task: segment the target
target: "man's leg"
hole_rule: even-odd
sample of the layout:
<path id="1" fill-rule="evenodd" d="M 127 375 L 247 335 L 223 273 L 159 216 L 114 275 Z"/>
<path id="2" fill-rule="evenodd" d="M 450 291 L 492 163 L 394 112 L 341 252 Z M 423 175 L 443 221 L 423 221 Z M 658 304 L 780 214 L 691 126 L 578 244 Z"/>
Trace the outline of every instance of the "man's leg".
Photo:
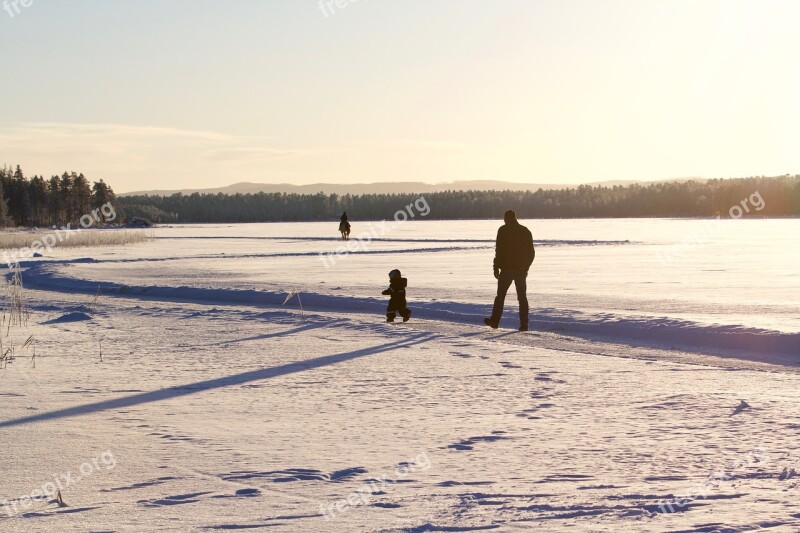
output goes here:
<path id="1" fill-rule="evenodd" d="M 498 324 L 502 316 L 505 298 L 509 288 L 514 278 L 513 274 L 507 270 L 501 270 L 500 276 L 498 283 L 497 295 L 495 299 L 492 314 L 490 319 L 494 324 Z"/>
<path id="2" fill-rule="evenodd" d="M 525 271 L 521 271 L 515 275 L 514 279 L 520 310 L 519 314 L 520 316 L 520 328 L 527 330 L 529 319 L 529 304 L 527 298 L 527 282 L 526 277 L 527 275 Z"/>

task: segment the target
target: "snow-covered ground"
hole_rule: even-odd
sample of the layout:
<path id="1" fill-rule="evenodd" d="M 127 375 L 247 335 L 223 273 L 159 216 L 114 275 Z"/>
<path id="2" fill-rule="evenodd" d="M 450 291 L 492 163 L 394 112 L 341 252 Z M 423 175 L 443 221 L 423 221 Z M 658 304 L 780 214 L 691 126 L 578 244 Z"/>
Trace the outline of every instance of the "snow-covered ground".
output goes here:
<path id="1" fill-rule="evenodd" d="M 798 236 L 796 221 L 739 221 L 688 247 L 676 248 L 708 221 L 531 221 L 538 247 L 530 282 L 532 332 L 515 332 L 515 297 L 509 296 L 503 329 L 493 331 L 479 324 L 493 298 L 491 259 L 496 222 L 412 222 L 394 228 L 326 267 L 318 253 L 333 251 L 340 243 L 326 238 L 335 225 L 291 224 L 158 228 L 156 241 L 123 249 L 65 250 L 22 265 L 31 314 L 29 324 L 3 337 L 21 355 L 32 355 L 32 346 L 19 348 L 31 334 L 35 337 L 36 363 L 19 356 L 0 372 L 0 448 L 5 452 L 0 487 L 0 531 L 193 531 L 255 529 L 274 531 L 474 531 L 478 530 L 677 531 L 800 531 L 800 438 L 800 313 L 800 286 L 792 269 Z M 411 323 L 383 324 L 384 299 L 380 295 L 392 267 L 408 275 Z M 63 505 L 47 494 L 60 489 Z M 353 224 L 356 237 L 367 224 Z"/>

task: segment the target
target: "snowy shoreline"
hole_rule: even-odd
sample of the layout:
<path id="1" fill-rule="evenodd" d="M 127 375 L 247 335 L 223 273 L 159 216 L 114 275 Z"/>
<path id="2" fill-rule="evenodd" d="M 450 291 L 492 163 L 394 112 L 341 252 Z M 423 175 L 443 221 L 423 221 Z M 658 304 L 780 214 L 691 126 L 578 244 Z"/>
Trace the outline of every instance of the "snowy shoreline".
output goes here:
<path id="1" fill-rule="evenodd" d="M 531 314 L 530 331 L 553 332 L 589 339 L 623 343 L 636 346 L 683 350 L 720 356 L 727 356 L 760 362 L 800 367 L 800 333 L 791 333 L 734 325 L 713 325 L 663 317 L 645 318 L 614 316 L 607 313 L 595 315 L 573 310 L 533 308 Z M 99 291 L 103 294 L 187 302 L 212 302 L 230 305 L 246 304 L 253 305 L 282 306 L 288 293 L 261 289 L 242 289 L 195 286 L 142 286 L 84 280 L 63 273 L 63 266 L 96 263 L 94 259 L 77 259 L 64 262 L 23 262 L 25 283 L 28 288 L 92 295 Z M 415 318 L 479 325 L 487 312 L 487 306 L 458 302 L 415 302 Z M 380 313 L 382 299 L 303 292 L 302 298 L 305 308 L 311 311 L 371 312 Z"/>

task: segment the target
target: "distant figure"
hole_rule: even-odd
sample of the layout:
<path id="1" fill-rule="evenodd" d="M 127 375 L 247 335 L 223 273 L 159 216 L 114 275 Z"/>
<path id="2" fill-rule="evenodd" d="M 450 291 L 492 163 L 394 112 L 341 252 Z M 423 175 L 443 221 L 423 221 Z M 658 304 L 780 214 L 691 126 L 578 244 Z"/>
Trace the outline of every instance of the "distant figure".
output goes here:
<path id="1" fill-rule="evenodd" d="M 497 295 L 495 299 L 491 318 L 484 319 L 485 324 L 496 329 L 502 316 L 505 298 L 512 281 L 515 285 L 520 308 L 520 331 L 528 331 L 528 321 L 529 307 L 526 293 L 527 289 L 526 282 L 528 271 L 535 257 L 535 252 L 531 232 L 517 221 L 515 212 L 509 209 L 504 216 L 505 225 L 499 228 L 496 241 L 496 252 L 494 260 L 494 276 L 498 281 Z"/>
<path id="2" fill-rule="evenodd" d="M 409 319 L 412 312 L 407 308 L 406 295 L 407 279 L 401 276 L 401 272 L 395 268 L 389 273 L 390 283 L 390 287 L 381 293 L 390 296 L 390 301 L 387 307 L 387 322 L 391 323 L 395 321 L 397 311 L 406 323 Z"/>
<path id="3" fill-rule="evenodd" d="M 351 228 L 346 212 L 343 212 L 342 216 L 340 217 L 340 221 L 339 230 L 342 236 L 342 240 L 349 240 L 349 236 L 350 234 Z"/>

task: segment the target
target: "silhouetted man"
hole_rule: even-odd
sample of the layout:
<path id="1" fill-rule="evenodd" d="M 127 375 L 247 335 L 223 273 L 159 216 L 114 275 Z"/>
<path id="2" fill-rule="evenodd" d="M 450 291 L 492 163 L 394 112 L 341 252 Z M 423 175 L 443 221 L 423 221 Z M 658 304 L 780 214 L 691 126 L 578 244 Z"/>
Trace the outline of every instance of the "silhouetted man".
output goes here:
<path id="1" fill-rule="evenodd" d="M 498 282 L 498 287 L 491 318 L 484 319 L 485 324 L 496 329 L 502 316 L 505 298 L 512 281 L 515 283 L 520 309 L 520 331 L 527 331 L 529 308 L 526 293 L 526 280 L 529 269 L 535 257 L 535 252 L 531 232 L 517 221 L 515 212 L 509 209 L 504 216 L 505 225 L 499 228 L 496 241 L 496 252 L 494 260 L 494 275 Z"/>

